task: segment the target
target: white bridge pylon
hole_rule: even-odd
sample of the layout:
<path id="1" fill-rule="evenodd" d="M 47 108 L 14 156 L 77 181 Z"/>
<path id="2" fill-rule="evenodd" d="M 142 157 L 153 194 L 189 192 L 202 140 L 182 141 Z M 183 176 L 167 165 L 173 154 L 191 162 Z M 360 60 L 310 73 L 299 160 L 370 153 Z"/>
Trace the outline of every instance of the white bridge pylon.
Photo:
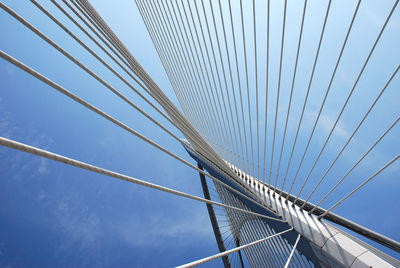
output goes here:
<path id="1" fill-rule="evenodd" d="M 369 249 L 360 244 L 357 240 L 348 234 L 325 221 L 319 220 L 317 216 L 311 214 L 284 198 L 280 198 L 279 194 L 275 192 L 266 190 L 267 186 L 262 183 L 257 179 L 245 173 L 241 170 L 227 162 L 229 166 L 253 192 L 255 194 L 265 201 L 266 205 L 280 216 L 304 238 L 308 240 L 312 246 L 315 254 L 318 258 L 322 267 L 395 267 L 384 260 Z"/>

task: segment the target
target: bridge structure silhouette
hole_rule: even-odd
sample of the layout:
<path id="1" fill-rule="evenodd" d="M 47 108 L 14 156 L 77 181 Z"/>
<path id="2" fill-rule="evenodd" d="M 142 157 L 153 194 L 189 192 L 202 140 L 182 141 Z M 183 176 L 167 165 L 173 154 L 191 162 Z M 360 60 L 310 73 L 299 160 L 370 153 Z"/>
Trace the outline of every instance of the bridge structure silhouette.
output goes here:
<path id="1" fill-rule="evenodd" d="M 367 31 L 363 14 L 374 5 L 366 1 L 282 1 L 236 0 L 182 1 L 134 0 L 179 102 L 178 108 L 135 58 L 135 52 L 126 47 L 88 0 L 50 0 L 57 10 L 91 41 L 90 46 L 36 0 L 30 0 L 34 5 L 80 46 L 88 52 L 118 80 L 135 92 L 137 98 L 151 106 L 153 111 L 169 122 L 173 128 L 167 127 L 78 59 L 5 4 L 0 2 L 2 9 L 141 114 L 184 147 L 196 164 L 189 162 L 19 60 L 17 56 L 0 50 L 2 58 L 93 112 L 199 173 L 204 197 L 196 196 L 113 171 L 4 137 L 0 138 L 1 145 L 108 176 L 205 203 L 220 253 L 181 265 L 187 268 L 217 259 L 226 267 L 400 267 L 399 261 L 366 242 L 373 241 L 394 252 L 400 252 L 400 243 L 332 212 L 354 196 L 398 164 L 398 142 L 389 136 L 398 133 L 399 109 L 398 55 L 394 54 L 392 61 L 387 61 L 383 52 L 398 38 L 399 30 L 392 23 L 399 15 L 397 0 L 389 4 L 384 19 L 379 21 L 362 48 L 352 45 Z M 393 141 L 390 145 L 390 157 L 372 166 L 368 173 L 356 172 L 386 140 Z M 353 179 L 354 174 L 363 174 L 351 188 L 342 186 Z M 367 142 L 358 147 L 362 136 L 368 136 Z M 371 198 L 383 203 L 382 198 L 372 194 Z M 98 55 L 97 50 L 105 52 L 107 59 Z M 343 65 L 352 66 L 342 72 Z M 350 233 L 362 236 L 361 240 Z"/>

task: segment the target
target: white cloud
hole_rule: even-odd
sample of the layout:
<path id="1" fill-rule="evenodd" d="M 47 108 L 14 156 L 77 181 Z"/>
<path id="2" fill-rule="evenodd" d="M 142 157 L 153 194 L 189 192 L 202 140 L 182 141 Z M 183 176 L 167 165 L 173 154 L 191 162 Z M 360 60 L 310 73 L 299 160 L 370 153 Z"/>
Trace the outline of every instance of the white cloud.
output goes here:
<path id="1" fill-rule="evenodd" d="M 334 122 L 331 118 L 330 116 L 325 115 L 321 115 L 319 121 L 319 123 L 323 130 L 328 134 L 331 130 L 334 124 Z M 336 135 L 342 137 L 342 138 L 350 136 L 347 130 L 345 129 L 344 124 L 339 121 L 334 130 L 333 135 Z"/>
<path id="2" fill-rule="evenodd" d="M 139 246 L 162 247 L 165 245 L 165 240 L 169 241 L 173 238 L 178 244 L 180 240 L 189 238 L 196 240 L 196 237 L 201 237 L 203 241 L 205 236 L 210 236 L 208 241 L 213 241 L 211 236 L 209 220 L 207 214 L 198 213 L 184 218 L 167 216 L 165 215 L 154 215 L 145 219 L 140 218 L 140 215 L 136 216 L 133 216 L 124 222 L 121 222 L 118 226 L 114 226 L 116 233 L 120 235 L 123 240 L 133 246 Z"/>
<path id="3" fill-rule="evenodd" d="M 47 198 L 47 196 L 44 192 L 40 192 L 37 197 L 38 200 L 42 200 L 46 198 Z"/>
<path id="4" fill-rule="evenodd" d="M 388 5 L 388 10 L 384 10 L 385 14 L 378 8 L 373 8 L 372 6 L 365 9 L 365 13 L 369 21 L 373 23 L 373 24 L 377 29 L 381 28 L 386 19 L 389 11 L 392 7 Z M 400 27 L 400 23 L 398 19 L 396 17 L 392 16 L 390 22 L 391 25 L 397 29 Z M 379 5 L 379 2 L 375 3 Z"/>
<path id="5" fill-rule="evenodd" d="M 11 76 L 12 76 L 16 73 L 15 68 L 14 66 L 8 65 L 6 67 L 6 73 Z"/>
<path id="6" fill-rule="evenodd" d="M 77 241 L 81 248 L 90 248 L 96 245 L 96 243 L 103 233 L 104 233 L 99 223 L 100 221 L 98 216 L 82 204 L 76 205 L 70 203 L 66 201 L 61 201 L 55 209 L 54 212 L 58 225 L 60 229 L 67 237 L 59 247 L 59 251 L 73 246 Z"/>
<path id="7" fill-rule="evenodd" d="M 42 158 L 40 158 L 40 164 L 37 170 L 40 174 L 44 174 L 48 172 L 47 165 L 48 165 L 48 161 L 46 159 Z"/>
<path id="8" fill-rule="evenodd" d="M 16 129 L 12 124 L 12 118 L 11 114 L 4 109 L 3 106 L 2 101 L 3 103 L 3 99 L 0 96 L 0 115 L 1 113 L 0 122 L 0 135 L 3 137 L 8 138 L 12 137 L 16 130 Z"/>
<path id="9" fill-rule="evenodd" d="M 367 16 L 369 21 L 373 23 L 376 28 L 380 27 L 385 18 L 380 14 L 377 13 L 375 9 L 371 8 L 367 8 L 365 11 L 365 15 Z"/>

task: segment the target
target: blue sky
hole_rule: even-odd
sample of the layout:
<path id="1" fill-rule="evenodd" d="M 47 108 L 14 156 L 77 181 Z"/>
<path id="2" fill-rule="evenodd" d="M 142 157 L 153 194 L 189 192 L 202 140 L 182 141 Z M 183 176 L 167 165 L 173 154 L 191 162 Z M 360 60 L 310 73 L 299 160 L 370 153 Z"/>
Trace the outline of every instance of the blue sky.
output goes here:
<path id="1" fill-rule="evenodd" d="M 214 254 L 218 251 L 204 204 L 161 193 L 5 148 L 0 149 L 0 267 L 100 266 L 169 267 Z M 0 135 L 9 138 L 118 172 L 197 195 L 202 195 L 197 173 L 180 163 L 74 102 L 3 60 L 0 60 Z M 182 157 L 192 162 L 183 147 L 118 98 L 6 13 L 0 10 L 0 49 L 15 57 L 84 99 L 93 104 Z M 337 209 L 336 213 L 396 240 L 400 240 L 397 202 L 400 189 L 398 178 L 400 167 L 397 163 Z M 331 98 L 316 134 L 315 144 L 319 145 L 327 134 L 341 104 L 390 8 L 393 1 L 368 2 L 360 11 L 362 15 L 357 23 Z M 94 6 L 137 59 L 174 103 L 178 103 L 149 37 L 134 2 L 121 0 L 112 4 L 108 1 L 92 1 Z M 355 97 L 359 102 L 352 104 L 335 133 L 329 152 L 335 152 L 337 148 L 354 129 L 359 119 L 400 61 L 399 43 L 400 13 L 397 9 L 361 83 Z M 44 15 L 33 4 L 23 1 L 3 1 L 10 7 L 133 100 L 166 126 L 174 128 L 118 80 Z M 396 77 L 375 111 L 330 176 L 334 179 L 350 167 L 399 114 L 400 79 Z M 356 186 L 399 152 L 398 138 L 400 131 L 398 126 L 351 176 L 347 184 L 326 203 L 326 208 Z M 340 42 L 327 42 L 321 54 L 321 65 L 314 86 L 324 87 L 333 67 L 334 60 L 340 48 Z M 340 13 L 330 26 L 332 30 L 327 33 L 327 40 L 343 39 L 343 32 L 336 32 L 335 27 L 346 26 L 352 13 L 344 8 L 346 2 L 340 1 L 332 6 L 333 12 Z M 312 66 L 311 57 L 316 44 L 305 45 L 311 49 L 304 52 L 299 77 L 307 77 Z M 322 96 L 315 90 L 305 122 L 311 125 Z M 88 41 L 50 2 L 40 2 L 83 39 Z M 287 27 L 298 27 L 298 7 L 289 5 L 288 11 L 293 13 Z M 308 22 L 310 36 L 321 29 L 314 27 L 323 18 L 321 14 Z M 289 89 L 292 71 L 283 72 L 282 88 Z M 293 127 L 288 130 L 288 138 L 293 140 L 296 117 L 292 117 Z M 291 52 L 287 56 L 287 66 L 292 66 L 293 56 Z M 292 51 L 297 43 L 288 41 L 288 51 Z M 278 54 L 272 54 L 271 65 L 279 60 Z M 300 104 L 293 107 L 293 114 L 299 115 Z M 207 264 L 212 267 L 221 265 L 220 260 Z M 322 157 L 321 163 L 330 163 L 330 157 Z M 287 103 L 280 105 L 282 118 Z M 282 99 L 286 100 L 289 91 L 283 91 Z M 306 85 L 306 79 L 300 79 L 298 85 Z M 99 55 L 106 56 L 98 49 L 94 49 Z M 295 94 L 305 95 L 300 88 Z M 319 10 L 317 5 L 311 5 L 311 9 Z M 317 149 L 310 153 L 316 158 Z M 275 69 L 270 76 L 277 76 Z"/>

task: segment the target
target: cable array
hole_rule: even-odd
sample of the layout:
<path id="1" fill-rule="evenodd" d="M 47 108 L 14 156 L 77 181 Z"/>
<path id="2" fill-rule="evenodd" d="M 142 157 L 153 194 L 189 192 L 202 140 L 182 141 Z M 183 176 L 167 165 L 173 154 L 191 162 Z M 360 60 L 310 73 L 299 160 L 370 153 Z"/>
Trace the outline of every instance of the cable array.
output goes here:
<path id="1" fill-rule="evenodd" d="M 271 193 L 292 202 L 294 207 L 301 201 L 300 209 L 307 209 L 313 197 L 318 202 L 307 212 L 311 214 L 321 209 L 322 204 L 329 204 L 329 208 L 317 217 L 321 220 L 376 177 L 398 162 L 398 148 L 393 147 L 390 153 L 395 156 L 379 167 L 374 166 L 372 174 L 362 174 L 360 184 L 352 190 L 346 189 L 341 195 L 336 191 L 357 167 L 398 129 L 399 109 L 385 113 L 386 127 L 375 131 L 381 135 L 368 144 L 360 158 L 345 160 L 353 166 L 342 174 L 335 169 L 363 130 L 372 125 L 370 118 L 378 114 L 390 96 L 399 97 L 395 89 L 400 65 L 386 66 L 382 71 L 385 82 L 378 79 L 368 86 L 370 68 L 374 70 L 374 59 L 384 45 L 393 17 L 398 16 L 398 0 L 393 2 L 371 43 L 365 44 L 368 53 L 358 63 L 360 67 L 350 82 L 344 83 L 341 78 L 355 41 L 353 36 L 359 33 L 365 4 L 360 0 L 354 5 L 347 4 L 346 8 L 351 16 L 337 32 L 344 33 L 342 38 L 331 38 L 338 9 L 336 2 L 329 0 L 319 6 L 320 23 L 315 23 L 313 11 L 316 4 L 304 0 L 298 7 L 292 1 L 232 1 L 228 0 L 208 1 L 134 0 L 181 107 L 174 104 L 129 51 L 88 0 L 50 0 L 59 13 L 51 12 L 35 0 L 31 0 L 32 5 L 53 23 L 111 73 L 116 81 L 121 82 L 135 93 L 135 99 L 128 98 L 113 85 L 114 80 L 108 81 L 1 1 L 0 8 L 136 111 L 140 113 L 178 143 L 196 154 L 222 177 L 213 176 L 140 133 L 2 50 L 0 57 L 100 116 L 208 178 L 212 197 L 202 198 L 111 171 L 8 139 L 0 137 L 1 145 L 144 186 L 206 203 L 214 210 L 226 251 L 182 266 L 188 267 L 224 257 L 224 264 L 243 267 L 243 251 L 252 267 L 313 267 L 313 263 L 296 248 L 303 242 L 299 233 L 289 244 L 286 236 L 293 228 L 278 233 L 267 224 L 267 220 L 288 224 L 266 202 L 265 195 Z M 345 131 L 344 143 L 334 140 L 350 111 L 354 113 L 352 122 L 356 126 L 350 135 Z M 267 216 L 253 211 L 243 201 L 265 208 L 272 216 Z M 332 107 L 337 107 L 338 112 L 327 126 L 327 118 L 333 114 Z M 143 100 L 151 109 L 150 113 L 136 103 Z M 368 90 L 373 101 L 367 103 L 363 92 Z M 73 32 L 65 21 L 72 23 L 79 31 Z M 261 194 L 256 194 L 249 185 L 243 182 L 251 183 Z M 158 121 L 155 116 L 161 115 L 167 124 Z M 102 57 L 96 52 L 99 48 L 108 57 Z M 338 54 L 332 45 L 335 41 L 340 49 Z M 81 34 L 90 39 L 90 44 L 83 41 Z M 313 24 L 321 26 L 315 31 Z M 180 138 L 181 133 L 188 142 Z"/>
<path id="2" fill-rule="evenodd" d="M 261 2 L 254 0 L 246 4 L 242 1 L 227 1 L 219 0 L 217 5 L 210 1 L 202 2 L 146 1 L 136 0 L 139 10 L 146 25 L 153 29 L 152 40 L 156 47 L 162 42 L 170 44 L 159 50 L 159 56 L 169 63 L 164 66 L 168 74 L 172 73 L 170 80 L 176 92 L 181 91 L 194 101 L 204 105 L 192 105 L 183 98 L 183 94 L 177 95 L 183 105 L 183 110 L 194 109 L 198 119 L 188 117 L 199 132 L 222 158 L 232 164 L 243 173 L 256 179 L 269 192 L 273 187 L 282 198 L 282 191 L 287 190 L 289 195 L 295 195 L 295 204 L 305 190 L 311 188 L 311 193 L 305 196 L 307 203 L 317 190 L 331 190 L 323 184 L 329 172 L 348 147 L 359 129 L 371 121 L 365 120 L 375 105 L 379 103 L 381 92 L 370 108 L 361 115 L 361 121 L 342 147 L 333 145 L 331 141 L 338 129 L 348 106 L 355 107 L 357 91 L 362 91 L 360 84 L 371 59 L 379 45 L 399 1 L 394 2 L 378 32 L 366 57 L 361 63 L 361 68 L 349 89 L 342 89 L 335 85 L 347 54 L 348 47 L 352 45 L 352 37 L 358 29 L 353 26 L 358 23 L 363 4 L 359 0 L 354 7 L 348 7 L 352 14 L 348 22 L 342 30 L 345 34 L 343 39 L 334 40 L 341 46 L 337 55 L 333 53 L 334 63 L 332 70 L 326 67 L 329 78 L 326 87 L 319 80 L 323 63 L 321 57 L 325 57 L 329 35 L 336 16 L 337 8 L 332 1 L 328 1 L 323 7 L 321 27 L 317 36 L 310 37 L 310 4 L 305 0 L 299 10 L 300 19 L 297 27 L 292 27 L 293 19 L 287 20 L 287 14 L 294 4 L 283 0 L 281 5 Z M 338 114 L 329 128 L 327 137 L 321 142 L 317 140 L 329 112 L 327 106 L 332 104 L 337 90 L 347 92 Z M 318 178 L 317 170 L 325 167 L 325 163 L 321 161 L 330 145 L 339 147 L 340 152 L 327 169 L 326 173 Z M 290 85 L 283 81 L 292 66 L 287 63 L 288 38 L 297 42 Z M 315 42 L 316 48 L 307 59 L 311 65 L 311 73 L 304 75 L 302 69 L 306 63 L 302 54 L 308 50 L 301 44 L 305 42 Z M 271 12 L 281 13 L 280 19 L 272 18 L 280 33 L 273 33 L 275 38 L 271 41 Z M 276 65 L 271 68 L 271 45 L 279 56 Z M 196 94 L 196 88 L 217 95 L 217 102 L 203 94 Z M 382 90 L 394 90 L 390 83 L 396 78 L 397 68 Z M 314 96 L 320 87 L 323 97 L 319 104 Z M 264 54 L 266 58 L 266 67 L 261 69 L 259 59 Z M 182 63 L 191 62 L 191 68 L 179 71 Z M 184 88 L 176 78 L 180 75 L 187 81 Z M 310 109 L 317 109 L 314 119 L 309 119 Z M 263 77 L 265 77 L 265 94 L 260 94 Z M 260 122 L 264 122 L 264 133 L 260 133 Z M 170 7 L 173 12 L 167 12 L 162 6 Z M 205 128 L 199 126 L 199 121 L 209 126 Z M 297 77 L 299 68 L 303 77 Z M 260 144 L 260 134 L 265 137 Z M 203 74 L 191 70 L 203 70 Z M 261 95 L 265 95 L 265 101 L 261 101 Z M 300 91 L 305 93 L 302 101 Z M 280 107 L 287 103 L 286 110 Z M 306 86 L 299 85 L 307 80 Z M 312 124 L 307 129 L 304 124 Z M 266 109 L 261 119 L 262 110 Z M 175 27 L 167 27 L 172 23 Z M 179 58 L 181 62 L 173 61 Z M 236 69 L 236 78 L 233 74 Z M 293 113 L 294 108 L 298 115 Z"/>

